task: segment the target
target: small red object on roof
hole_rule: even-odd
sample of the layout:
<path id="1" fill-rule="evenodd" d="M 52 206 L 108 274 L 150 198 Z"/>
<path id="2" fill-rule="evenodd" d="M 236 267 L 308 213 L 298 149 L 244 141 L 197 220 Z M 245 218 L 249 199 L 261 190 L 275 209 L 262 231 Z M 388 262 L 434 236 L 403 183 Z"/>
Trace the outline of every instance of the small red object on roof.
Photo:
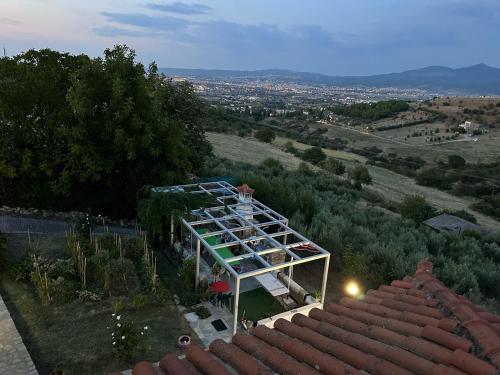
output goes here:
<path id="1" fill-rule="evenodd" d="M 248 194 L 252 194 L 256 191 L 250 187 L 246 184 L 244 184 L 242 185 L 237 187 L 237 190 L 241 193 Z"/>
<path id="2" fill-rule="evenodd" d="M 228 292 L 230 289 L 230 284 L 224 281 L 216 281 L 218 282 L 214 282 L 210 287 L 210 288 L 212 292 L 221 293 Z"/>

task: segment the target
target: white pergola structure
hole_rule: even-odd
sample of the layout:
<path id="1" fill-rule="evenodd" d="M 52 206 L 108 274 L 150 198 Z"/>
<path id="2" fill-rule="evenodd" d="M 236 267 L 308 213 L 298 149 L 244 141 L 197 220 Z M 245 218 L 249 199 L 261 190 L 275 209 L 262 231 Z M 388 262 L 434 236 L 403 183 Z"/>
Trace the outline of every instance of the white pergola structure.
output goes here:
<path id="1" fill-rule="evenodd" d="M 157 193 L 170 193 L 181 192 L 208 195 L 212 200 L 210 206 L 191 211 L 191 218 L 183 218 L 182 223 L 196 239 L 196 287 L 199 282 L 201 248 L 202 244 L 212 257 L 235 278 L 233 334 L 237 333 L 240 286 L 241 280 L 253 277 L 262 280 L 265 275 L 268 280 L 274 271 L 288 269 L 288 275 L 291 280 L 294 266 L 304 263 L 319 260 L 324 260 L 321 295 L 321 304 L 324 304 L 330 257 L 330 253 L 289 227 L 288 219 L 252 197 L 253 190 L 246 185 L 237 188 L 224 181 L 211 182 L 165 187 L 156 187 L 151 190 Z"/>

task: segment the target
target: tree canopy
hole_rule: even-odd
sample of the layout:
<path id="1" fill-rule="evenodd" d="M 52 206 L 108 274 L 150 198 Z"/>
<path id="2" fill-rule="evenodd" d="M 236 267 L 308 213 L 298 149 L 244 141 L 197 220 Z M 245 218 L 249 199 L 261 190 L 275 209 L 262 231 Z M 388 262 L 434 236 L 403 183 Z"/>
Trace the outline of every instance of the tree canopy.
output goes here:
<path id="1" fill-rule="evenodd" d="M 262 142 L 271 143 L 276 137 L 276 135 L 271 129 L 267 128 L 261 128 L 255 132 L 255 138 Z"/>
<path id="2" fill-rule="evenodd" d="M 152 63 L 147 69 L 135 60 L 135 52 L 124 45 L 105 50 L 103 57 L 93 58 L 83 55 L 76 56 L 47 49 L 30 51 L 13 57 L 0 59 L 0 200 L 6 204 L 58 209 L 87 209 L 112 216 L 132 216 L 136 192 L 145 184 L 163 185 L 183 181 L 188 173 L 200 166 L 203 159 L 211 150 L 197 121 L 206 109 L 188 83 L 175 83 L 158 73 L 156 65 Z"/>
<path id="3" fill-rule="evenodd" d="M 399 100 L 389 100 L 387 101 L 382 101 L 375 103 L 358 103 L 346 106 L 338 106 L 333 108 L 333 112 L 339 115 L 366 120 L 374 121 L 389 117 L 401 112 L 407 111 L 410 108 L 407 102 Z"/>
<path id="4" fill-rule="evenodd" d="M 326 159 L 326 155 L 320 147 L 316 147 L 309 148 L 303 152 L 302 159 L 309 162 L 313 164 L 317 164 L 325 160 Z"/>

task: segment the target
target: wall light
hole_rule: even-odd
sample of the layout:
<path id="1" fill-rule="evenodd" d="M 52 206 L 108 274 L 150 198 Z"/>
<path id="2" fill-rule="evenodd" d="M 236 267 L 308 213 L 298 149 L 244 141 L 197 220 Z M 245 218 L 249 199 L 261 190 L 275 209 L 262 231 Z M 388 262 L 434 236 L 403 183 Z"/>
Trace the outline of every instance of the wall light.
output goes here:
<path id="1" fill-rule="evenodd" d="M 360 288 L 358 284 L 355 281 L 351 281 L 346 284 L 344 289 L 347 294 L 353 297 L 355 297 L 359 295 L 360 293 Z"/>

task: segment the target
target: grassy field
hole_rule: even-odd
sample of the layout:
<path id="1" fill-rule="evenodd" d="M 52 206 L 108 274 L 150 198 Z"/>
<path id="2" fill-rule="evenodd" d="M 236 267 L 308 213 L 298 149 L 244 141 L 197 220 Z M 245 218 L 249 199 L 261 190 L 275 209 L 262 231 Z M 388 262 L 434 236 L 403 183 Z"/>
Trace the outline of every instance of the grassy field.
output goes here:
<path id="1" fill-rule="evenodd" d="M 431 106 L 425 104 L 413 103 L 410 111 L 401 113 L 394 117 L 350 128 L 345 126 L 350 119 L 341 119 L 336 124 L 328 125 L 320 125 L 328 130 L 326 135 L 331 138 L 341 138 L 348 141 L 348 147 L 353 148 L 378 147 L 386 153 L 394 153 L 400 156 L 421 157 L 429 163 L 435 163 L 439 161 L 446 161 L 449 155 L 458 154 L 465 158 L 469 163 L 487 163 L 497 161 L 500 156 L 500 98 L 468 98 L 456 97 L 434 99 Z M 430 132 L 439 129 L 439 133 L 433 135 L 445 137 L 452 134 L 445 131 L 457 126 L 467 120 L 471 120 L 481 125 L 483 129 L 488 130 L 486 134 L 471 137 L 459 136 L 458 141 L 429 142 L 425 140 L 431 137 Z M 446 115 L 446 119 L 433 122 L 427 122 L 403 128 L 371 132 L 363 131 L 364 127 L 369 126 L 375 129 L 382 126 L 407 123 L 432 117 L 430 111 L 436 111 Z M 424 134 L 420 137 L 406 137 L 412 133 L 420 131 Z M 477 142 L 473 142 L 471 138 L 477 138 Z M 424 135 L 427 130 L 428 136 Z"/>
<path id="2" fill-rule="evenodd" d="M 334 158 L 346 161 L 356 161 L 364 163 L 367 160 L 364 157 L 353 153 L 342 151 L 328 149 L 324 149 L 325 154 Z M 291 142 L 295 148 L 302 151 L 307 149 L 312 146 L 306 144 L 295 141 L 288 138 L 282 137 L 277 137 L 273 142 L 273 144 L 281 148 L 288 142 Z"/>
<path id="3" fill-rule="evenodd" d="M 178 312 L 173 302 L 160 305 L 152 302 L 137 310 L 132 309 L 130 301 L 126 302 L 125 310 L 121 314 L 123 319 L 131 317 L 139 327 L 146 326 L 150 327 L 149 332 L 129 362 L 118 360 L 112 349 L 111 328 L 113 322 L 111 318 L 112 310 L 111 300 L 107 299 L 97 302 L 82 302 L 76 301 L 65 303 L 47 305 L 43 304 L 31 283 L 16 280 L 8 274 L 1 274 L 0 279 L 0 291 L 5 302 L 40 374 L 49 374 L 56 369 L 63 370 L 65 375 L 78 375 L 103 374 L 130 368 L 139 360 L 158 361 L 167 351 L 177 351 L 176 340 L 182 334 L 189 334 L 197 342 L 196 336 Z M 38 243 L 38 253 L 49 254 L 56 257 L 64 255 L 64 240 L 60 237 L 46 236 L 32 239 L 33 243 Z M 27 245 L 27 236 L 8 235 L 9 255 L 11 261 L 25 251 L 23 244 Z M 163 269 L 162 262 L 158 264 Z"/>
<path id="4" fill-rule="evenodd" d="M 402 200 L 405 195 L 414 194 L 422 195 L 438 209 L 454 211 L 465 209 L 477 217 L 479 223 L 494 228 L 500 228 L 500 222 L 467 208 L 476 201 L 472 198 L 455 196 L 433 188 L 417 185 L 413 179 L 379 167 L 367 165 L 373 180 L 373 184 L 367 188 L 378 193 L 387 200 L 398 202 Z M 263 143 L 250 139 L 227 135 L 210 133 L 208 137 L 214 147 L 216 155 L 233 160 L 257 165 L 267 157 L 273 157 L 277 155 L 284 166 L 290 169 L 295 169 L 300 160 L 292 154 L 286 153 L 278 149 L 277 145 Z M 359 156 L 342 152 L 342 156 L 348 154 L 347 157 L 342 158 L 347 167 L 356 166 Z M 290 140 L 284 138 L 277 138 L 277 144 L 283 144 Z M 338 155 L 336 151 L 324 149 L 326 154 Z M 308 147 L 296 142 L 296 147 Z M 213 138 L 217 142 L 212 142 Z"/>
<path id="5" fill-rule="evenodd" d="M 244 162 L 257 165 L 267 158 L 272 158 L 280 161 L 288 169 L 296 169 L 302 161 L 294 156 L 268 144 L 263 143 L 256 140 L 218 133 L 207 133 L 207 138 L 213 146 L 215 154 L 220 157 L 228 158 L 235 161 Z"/>

